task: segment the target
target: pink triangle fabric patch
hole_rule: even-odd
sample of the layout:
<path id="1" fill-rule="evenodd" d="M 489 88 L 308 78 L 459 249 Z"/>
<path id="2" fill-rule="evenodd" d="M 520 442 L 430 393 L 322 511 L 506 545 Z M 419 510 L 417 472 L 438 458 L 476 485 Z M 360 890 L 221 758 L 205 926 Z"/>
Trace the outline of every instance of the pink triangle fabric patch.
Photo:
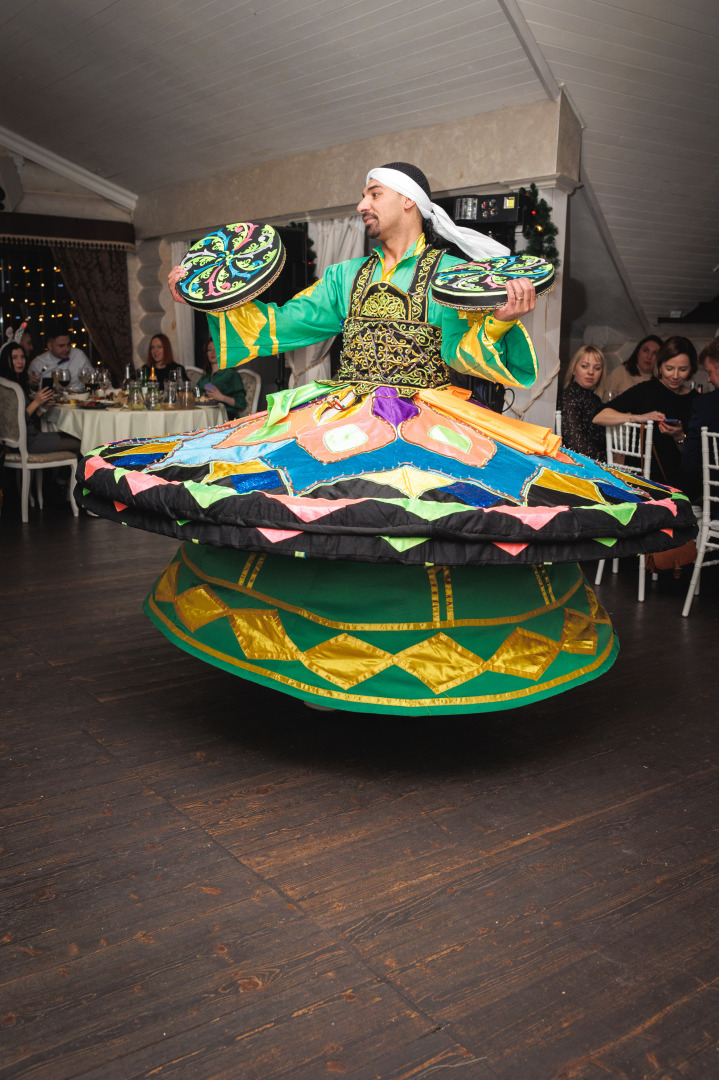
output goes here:
<path id="1" fill-rule="evenodd" d="M 168 481 L 158 476 L 148 474 L 140 472 L 130 471 L 125 473 L 124 478 L 134 496 L 139 492 L 163 485 L 170 485 L 177 486 L 178 481 Z"/>
<path id="2" fill-rule="evenodd" d="M 504 543 L 494 542 L 494 546 L 495 546 L 505 551 L 509 554 L 515 556 L 529 546 L 528 544 L 514 543 Z"/>
<path id="3" fill-rule="evenodd" d="M 257 531 L 263 535 L 270 543 L 275 543 L 301 535 L 301 530 L 283 530 L 268 528 L 258 528 Z"/>
<path id="4" fill-rule="evenodd" d="M 84 476 L 88 478 L 93 475 L 95 471 L 102 468 L 106 469 L 114 467 L 98 455 L 96 455 L 85 460 Z"/>
<path id="5" fill-rule="evenodd" d="M 536 530 L 541 528 L 555 517 L 560 514 L 569 510 L 568 506 L 545 507 L 537 506 L 530 507 L 502 507 L 500 512 L 520 520 L 526 525 Z"/>
<path id="6" fill-rule="evenodd" d="M 363 499 L 344 499 L 332 500 L 290 497 L 279 494 L 268 494 L 267 497 L 279 501 L 295 514 L 300 520 L 308 522 L 318 520 L 339 509 L 367 501 Z"/>

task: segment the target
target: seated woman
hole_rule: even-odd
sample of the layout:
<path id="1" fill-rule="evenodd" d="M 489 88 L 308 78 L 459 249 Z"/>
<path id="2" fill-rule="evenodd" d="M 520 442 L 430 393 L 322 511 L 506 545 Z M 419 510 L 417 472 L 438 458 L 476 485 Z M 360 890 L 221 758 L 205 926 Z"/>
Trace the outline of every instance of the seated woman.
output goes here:
<path id="1" fill-rule="evenodd" d="M 205 372 L 198 381 L 197 386 L 207 398 L 226 404 L 229 419 L 236 419 L 246 407 L 246 393 L 244 383 L 238 368 L 231 368 L 219 369 L 215 346 L 211 337 L 206 344 L 203 353 L 203 365 Z"/>
<path id="2" fill-rule="evenodd" d="M 149 345 L 147 362 L 140 370 L 140 377 L 145 373 L 149 379 L 153 370 L 161 391 L 164 390 L 165 381 L 171 373 L 176 372 L 173 376 L 180 380 L 187 380 L 188 377 L 184 366 L 175 362 L 171 344 L 168 338 L 165 334 L 160 333 L 152 337 Z"/>
<path id="3" fill-rule="evenodd" d="M 659 482 L 684 491 L 688 481 L 681 468 L 681 452 L 696 390 L 687 387 L 685 382 L 696 373 L 698 365 L 696 350 L 688 338 L 673 336 L 666 341 L 657 354 L 655 375 L 647 381 L 639 383 L 623 393 L 594 417 L 594 423 L 603 427 L 630 422 L 654 420 L 659 426 L 654 432 L 651 477 Z"/>
<path id="4" fill-rule="evenodd" d="M 597 460 L 606 461 L 606 448 L 604 432 L 591 421 L 603 408 L 600 396 L 604 378 L 604 357 L 602 351 L 594 345 L 584 345 L 575 353 L 570 362 L 558 400 L 558 406 L 562 415 L 562 442 L 565 447 Z"/>
<path id="5" fill-rule="evenodd" d="M 663 343 L 662 339 L 655 335 L 648 335 L 639 342 L 628 359 L 622 364 L 609 373 L 606 379 L 603 394 L 603 402 L 608 402 L 638 383 L 645 382 L 652 377 L 657 354 Z"/>
<path id="6" fill-rule="evenodd" d="M 27 359 L 24 349 L 19 343 L 9 342 L 0 351 L 0 377 L 19 384 L 23 391 L 25 400 L 27 447 L 29 453 L 49 453 L 59 451 L 67 451 L 79 456 L 80 441 L 74 437 L 58 432 L 43 432 L 40 427 L 40 417 L 51 403 L 53 396 L 53 388 L 39 388 L 31 399 L 27 368 Z"/>

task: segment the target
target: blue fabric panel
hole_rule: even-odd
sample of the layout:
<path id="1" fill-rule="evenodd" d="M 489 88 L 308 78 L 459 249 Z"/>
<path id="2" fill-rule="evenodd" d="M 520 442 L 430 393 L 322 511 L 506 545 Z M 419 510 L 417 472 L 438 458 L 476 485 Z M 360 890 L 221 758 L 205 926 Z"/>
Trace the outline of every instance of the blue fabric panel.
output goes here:
<path id="1" fill-rule="evenodd" d="M 443 488 L 441 490 L 472 506 L 479 507 L 486 507 L 491 506 L 501 501 L 501 497 L 491 492 L 485 490 L 474 484 L 468 484 L 459 482 Z"/>
<path id="2" fill-rule="evenodd" d="M 642 502 L 641 497 L 636 493 L 624 488 L 620 488 L 611 484 L 602 483 L 597 485 L 600 490 L 610 502 L 614 501 L 627 502 Z"/>
<path id="3" fill-rule="evenodd" d="M 148 454 L 139 453 L 131 455 L 123 455 L 116 459 L 112 459 L 117 466 L 123 468 L 141 468 L 163 460 L 166 455 L 162 453 Z"/>
<path id="4" fill-rule="evenodd" d="M 245 474 L 237 474 L 230 477 L 236 492 L 240 494 L 250 491 L 269 490 L 280 487 L 285 487 L 278 472 L 272 470 L 272 472 Z"/>

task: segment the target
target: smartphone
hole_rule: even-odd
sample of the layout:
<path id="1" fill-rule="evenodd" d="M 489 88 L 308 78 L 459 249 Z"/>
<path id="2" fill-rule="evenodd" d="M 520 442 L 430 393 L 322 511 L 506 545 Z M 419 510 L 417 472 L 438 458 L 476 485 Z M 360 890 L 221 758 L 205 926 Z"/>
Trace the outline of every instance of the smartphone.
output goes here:
<path id="1" fill-rule="evenodd" d="M 43 389 L 48 388 L 53 389 L 53 379 L 52 375 L 44 375 L 41 380 L 41 388 Z"/>
<path id="2" fill-rule="evenodd" d="M 680 422 L 679 418 L 665 418 L 663 422 L 663 423 L 671 425 L 675 425 L 680 423 Z"/>
<path id="3" fill-rule="evenodd" d="M 205 384 L 205 389 L 216 389 L 216 387 L 210 382 L 209 382 Z"/>

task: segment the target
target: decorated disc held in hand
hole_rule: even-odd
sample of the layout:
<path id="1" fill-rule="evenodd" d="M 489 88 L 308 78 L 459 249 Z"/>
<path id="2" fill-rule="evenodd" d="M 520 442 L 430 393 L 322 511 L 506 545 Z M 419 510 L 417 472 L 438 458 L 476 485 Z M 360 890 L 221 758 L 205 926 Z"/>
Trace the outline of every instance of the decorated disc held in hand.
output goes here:
<path id="1" fill-rule="evenodd" d="M 536 256 L 518 254 L 477 262 L 462 263 L 436 273 L 432 282 L 432 292 L 435 300 L 445 306 L 461 310 L 491 310 L 507 302 L 506 284 L 510 280 L 522 277 L 529 278 L 539 297 L 553 288 L 555 272 L 552 264 Z"/>
<path id="2" fill-rule="evenodd" d="M 221 226 L 206 235 L 191 247 L 181 264 L 187 272 L 175 287 L 188 304 L 202 311 L 224 311 L 250 301 L 261 294 L 278 276 L 285 262 L 284 246 L 276 230 L 271 225 L 242 222 Z"/>

